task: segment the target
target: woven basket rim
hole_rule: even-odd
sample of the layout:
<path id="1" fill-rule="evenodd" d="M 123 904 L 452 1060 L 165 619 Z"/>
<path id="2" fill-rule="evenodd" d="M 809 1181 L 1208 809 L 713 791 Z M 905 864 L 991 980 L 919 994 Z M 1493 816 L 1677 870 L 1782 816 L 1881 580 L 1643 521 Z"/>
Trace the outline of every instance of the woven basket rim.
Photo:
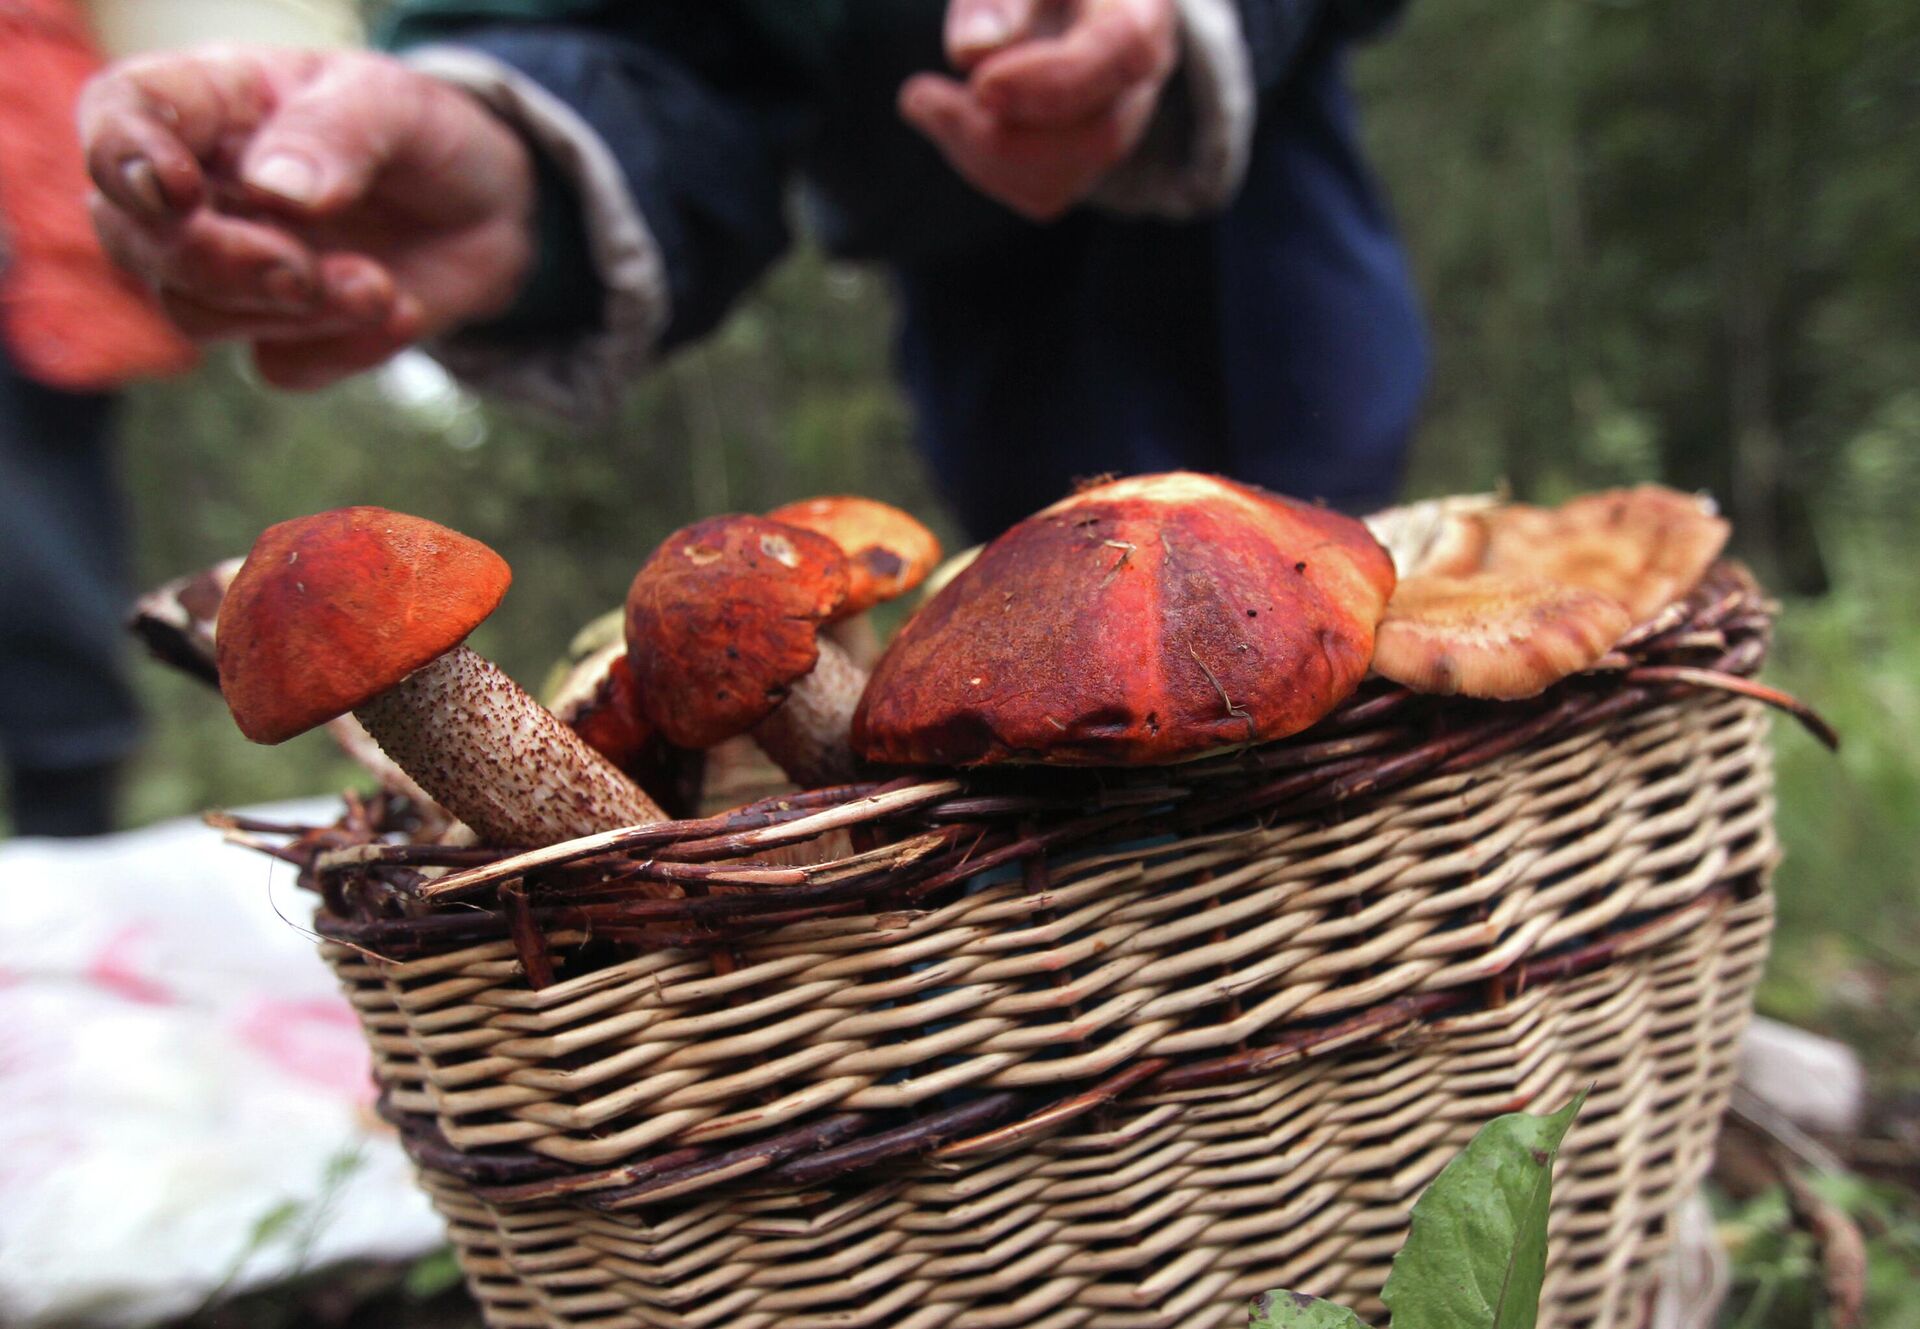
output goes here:
<path id="1" fill-rule="evenodd" d="M 297 827 L 222 816 L 213 820 L 260 848 L 262 832 L 293 834 L 295 843 L 273 850 L 301 867 L 301 882 L 323 897 L 316 924 L 324 937 L 392 960 L 420 958 L 503 937 L 528 940 L 543 932 L 580 928 L 645 946 L 703 948 L 739 942 L 795 922 L 924 906 L 971 879 L 1037 851 L 1120 845 L 1158 835 L 1195 837 L 1243 824 L 1311 815 L 1354 815 L 1384 795 L 1418 781 L 1471 772 L 1493 760 L 1709 689 L 1737 692 L 1789 711 L 1824 737 L 1831 732 L 1800 702 L 1753 681 L 1770 644 L 1773 607 L 1741 565 L 1723 560 L 1688 597 L 1632 631 L 1600 665 L 1522 703 L 1421 696 L 1375 678 L 1319 724 L 1299 735 L 1178 765 L 1136 768 L 994 767 L 928 772 L 767 797 L 717 815 L 661 822 L 527 850 L 395 842 L 391 802 L 350 800 L 345 818 L 330 827 Z M 861 835 L 856 851 L 800 865 L 769 862 L 762 855 L 808 844 L 835 832 Z"/>

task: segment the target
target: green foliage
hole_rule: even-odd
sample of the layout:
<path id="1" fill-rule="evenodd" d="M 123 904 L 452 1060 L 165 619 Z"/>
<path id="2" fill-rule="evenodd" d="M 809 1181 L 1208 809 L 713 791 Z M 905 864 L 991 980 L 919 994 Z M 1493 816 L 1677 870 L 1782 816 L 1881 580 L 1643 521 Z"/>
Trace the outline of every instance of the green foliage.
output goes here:
<path id="1" fill-rule="evenodd" d="M 1565 1135 L 1586 1099 L 1584 1092 L 1551 1116 L 1514 1113 L 1491 1120 L 1427 1188 L 1415 1205 L 1408 1239 L 1394 1260 L 1382 1297 L 1392 1311 L 1394 1329 L 1534 1329 L 1546 1261 L 1553 1164 Z M 1362 1323 L 1348 1310 L 1311 1297 L 1283 1291 L 1263 1295 L 1252 1304 L 1252 1329 L 1349 1329 Z"/>
<path id="2" fill-rule="evenodd" d="M 1824 1302 L 1820 1261 L 1813 1238 L 1793 1223 L 1783 1191 L 1775 1188 L 1723 1214 L 1720 1232 L 1732 1259 L 1732 1288 L 1723 1322 L 1730 1329 L 1828 1329 L 1830 1322 Z M 1920 1205 L 1911 1192 L 1844 1173 L 1817 1177 L 1811 1183 L 1824 1199 L 1842 1209 L 1860 1228 L 1867 1243 L 1868 1261 L 1864 1323 L 1872 1329 L 1912 1329 L 1920 1324 Z"/>
<path id="3" fill-rule="evenodd" d="M 1417 1200 L 1407 1243 L 1396 1258 L 1382 1295 L 1392 1312 L 1396 1329 L 1533 1329 L 1545 1267 L 1553 1162 L 1567 1131 L 1585 1099 L 1584 1092 L 1551 1116 L 1510 1114 L 1491 1121 Z"/>
<path id="4" fill-rule="evenodd" d="M 429 1300 L 454 1288 L 461 1282 L 462 1274 L 458 1261 L 451 1248 L 446 1248 L 415 1261 L 408 1269 L 403 1282 L 403 1289 L 410 1298 L 417 1300 Z"/>
<path id="5" fill-rule="evenodd" d="M 1366 1329 L 1365 1325 L 1351 1310 L 1332 1302 L 1293 1292 L 1263 1293 L 1251 1303 L 1250 1329 Z"/>

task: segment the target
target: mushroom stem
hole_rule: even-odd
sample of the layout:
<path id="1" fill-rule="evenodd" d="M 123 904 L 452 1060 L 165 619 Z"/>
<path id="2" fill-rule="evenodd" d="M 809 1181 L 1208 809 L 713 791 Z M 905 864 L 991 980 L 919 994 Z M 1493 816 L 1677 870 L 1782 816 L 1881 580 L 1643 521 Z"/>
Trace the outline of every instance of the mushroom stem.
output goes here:
<path id="1" fill-rule="evenodd" d="M 465 646 L 456 646 L 353 711 L 388 756 L 488 843 L 545 845 L 595 832 L 667 819 L 647 795 L 492 664 Z"/>
<path id="2" fill-rule="evenodd" d="M 847 782 L 855 777 L 858 763 L 851 747 L 851 720 L 867 681 L 867 675 L 838 644 L 824 636 L 817 641 L 819 659 L 813 670 L 793 684 L 785 701 L 750 731 L 756 742 L 798 784 L 810 788 Z"/>

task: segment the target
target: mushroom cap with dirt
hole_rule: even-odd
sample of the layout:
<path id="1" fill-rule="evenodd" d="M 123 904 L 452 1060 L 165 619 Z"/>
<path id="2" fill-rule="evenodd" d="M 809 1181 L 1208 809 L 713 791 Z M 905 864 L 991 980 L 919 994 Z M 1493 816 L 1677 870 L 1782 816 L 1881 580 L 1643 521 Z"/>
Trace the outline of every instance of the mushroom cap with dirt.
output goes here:
<path id="1" fill-rule="evenodd" d="M 908 622 L 876 668 L 854 723 L 855 748 L 877 763 L 957 765 L 1015 761 L 1094 765 L 1153 764 L 1295 733 L 1315 723 L 1348 696 L 1366 674 L 1380 617 L 1395 583 L 1392 561 L 1360 521 L 1218 477 L 1183 472 L 1121 479 L 1084 489 L 1005 532 Z"/>
<path id="2" fill-rule="evenodd" d="M 672 743 L 705 749 L 747 731 L 792 778 L 805 785 L 830 784 L 851 774 L 846 730 L 865 679 L 840 649 L 821 637 L 822 626 L 839 616 L 848 596 L 847 560 L 835 542 L 817 533 L 748 514 L 727 514 L 698 521 L 670 535 L 636 575 L 627 600 L 627 665 L 646 716 Z"/>
<path id="3" fill-rule="evenodd" d="M 1373 668 L 1381 676 L 1420 693 L 1508 700 L 1527 698 L 1597 662 L 1632 625 L 1631 615 L 1620 603 L 1599 592 L 1534 577 L 1484 572 L 1461 576 L 1426 574 L 1408 578 L 1397 584 L 1378 629 Z"/>
<path id="4" fill-rule="evenodd" d="M 450 812 L 490 843 L 536 845 L 663 818 L 644 793 L 492 665 L 461 644 L 500 601 L 512 577 L 505 561 L 482 543 L 424 519 L 373 507 L 353 507 L 284 522 L 265 530 L 235 577 L 220 608 L 215 645 L 221 689 L 242 732 L 258 743 L 278 743 L 351 711 L 386 753 Z"/>

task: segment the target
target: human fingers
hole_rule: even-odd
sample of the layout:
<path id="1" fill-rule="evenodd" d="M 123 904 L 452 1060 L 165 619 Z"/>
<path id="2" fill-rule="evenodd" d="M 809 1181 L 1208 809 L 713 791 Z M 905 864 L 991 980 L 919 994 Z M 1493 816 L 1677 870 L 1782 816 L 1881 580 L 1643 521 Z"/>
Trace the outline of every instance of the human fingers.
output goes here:
<path id="1" fill-rule="evenodd" d="M 358 54 L 338 57 L 317 68 L 309 78 L 287 89 L 277 105 L 264 115 L 240 155 L 237 173 L 241 186 L 258 204 L 298 215 L 319 216 L 337 212 L 359 200 L 382 169 L 392 161 L 418 117 L 422 76 L 382 57 Z"/>
<path id="2" fill-rule="evenodd" d="M 1019 43 L 989 56 L 974 69 L 971 85 L 983 104 L 1011 122 L 1034 125 L 1065 125 L 1094 115 L 1138 87 L 1163 83 L 1178 57 L 1173 0 L 1086 0 L 1061 35 Z"/>
<path id="3" fill-rule="evenodd" d="M 142 56 L 110 66 L 84 89 L 77 114 L 89 172 L 101 193 L 132 214 L 155 220 L 189 211 L 202 202 L 206 189 L 204 167 L 225 143 L 250 131 L 271 104 L 275 62 L 295 68 L 312 58 L 305 53 L 277 52 L 265 55 L 236 47 Z"/>
<path id="4" fill-rule="evenodd" d="M 949 0 L 944 27 L 944 39 L 948 58 L 953 67 L 963 71 L 970 70 L 989 54 L 1028 35 L 1033 29 L 1042 0 Z"/>
<path id="5" fill-rule="evenodd" d="M 902 89 L 901 112 L 935 142 L 954 169 L 982 192 L 1036 221 L 1052 220 L 1083 200 L 1104 175 L 1135 146 L 1152 113 L 1156 90 L 1146 87 L 1124 95 L 1109 111 L 1066 127 L 1042 128 L 1010 124 L 984 108 L 962 86 L 935 76 L 920 76 Z"/>
<path id="6" fill-rule="evenodd" d="M 197 341 L 304 342 L 365 332 L 389 325 L 402 299 L 385 267 L 360 255 L 332 255 L 323 260 L 324 273 L 316 298 L 303 308 L 241 308 L 209 304 L 179 290 L 161 290 L 160 298 L 164 311 L 182 332 Z"/>
<path id="7" fill-rule="evenodd" d="M 229 308 L 299 310 L 311 304 L 317 293 L 316 257 L 305 245 L 278 227 L 201 209 L 182 220 L 155 222 L 132 216 L 100 194 L 92 199 L 93 220 L 104 247 L 117 264 L 152 287 L 181 291 L 201 303 Z"/>
<path id="8" fill-rule="evenodd" d="M 408 310 L 409 297 L 402 296 L 393 316 L 381 327 L 343 335 L 288 342 L 256 342 L 253 349 L 254 363 L 262 378 L 274 387 L 301 391 L 317 389 L 381 364 L 411 344 L 417 337 L 417 311 Z"/>

